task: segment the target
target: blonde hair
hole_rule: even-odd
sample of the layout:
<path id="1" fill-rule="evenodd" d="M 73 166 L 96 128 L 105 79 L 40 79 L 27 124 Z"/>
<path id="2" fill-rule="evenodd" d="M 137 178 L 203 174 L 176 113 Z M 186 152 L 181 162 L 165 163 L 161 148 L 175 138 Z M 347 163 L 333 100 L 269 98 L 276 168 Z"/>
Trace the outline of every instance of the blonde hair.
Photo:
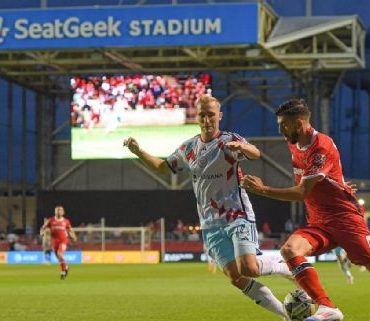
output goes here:
<path id="1" fill-rule="evenodd" d="M 219 110 L 221 108 L 221 104 L 220 103 L 216 98 L 209 95 L 203 95 L 196 101 L 195 106 L 196 107 L 200 106 L 200 107 L 214 103 L 218 106 Z"/>

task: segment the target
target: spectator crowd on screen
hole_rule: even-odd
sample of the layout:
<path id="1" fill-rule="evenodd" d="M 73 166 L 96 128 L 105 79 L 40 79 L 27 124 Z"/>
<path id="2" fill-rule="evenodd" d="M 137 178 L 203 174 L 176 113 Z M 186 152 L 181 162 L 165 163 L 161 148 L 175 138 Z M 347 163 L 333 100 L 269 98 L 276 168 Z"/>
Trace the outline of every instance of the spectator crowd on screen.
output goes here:
<path id="1" fill-rule="evenodd" d="M 87 78 L 75 77 L 71 79 L 71 87 L 73 94 L 71 106 L 71 116 L 72 126 L 76 127 L 89 128 L 99 125 L 106 119 L 114 118 L 119 123 L 124 112 L 128 110 L 163 109 L 186 108 L 187 119 L 193 119 L 196 114 L 194 105 L 197 99 L 204 94 L 211 94 L 211 76 L 208 74 L 202 74 L 198 76 L 141 75 L 132 75 L 105 77 L 100 77 L 96 76 Z"/>

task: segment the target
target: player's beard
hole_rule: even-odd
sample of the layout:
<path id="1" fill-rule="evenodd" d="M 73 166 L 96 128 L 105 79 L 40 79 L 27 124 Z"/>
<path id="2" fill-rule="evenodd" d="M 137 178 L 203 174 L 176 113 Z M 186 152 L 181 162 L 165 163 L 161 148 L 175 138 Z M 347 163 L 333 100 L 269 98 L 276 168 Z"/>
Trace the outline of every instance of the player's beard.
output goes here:
<path id="1" fill-rule="evenodd" d="M 298 141 L 299 136 L 297 132 L 293 134 L 292 133 L 290 140 L 292 144 L 296 144 Z"/>
<path id="2" fill-rule="evenodd" d="M 298 132 L 294 132 L 296 133 L 293 133 L 289 135 L 285 135 L 286 140 L 290 142 L 288 143 L 295 144 L 298 142 L 299 135 Z"/>

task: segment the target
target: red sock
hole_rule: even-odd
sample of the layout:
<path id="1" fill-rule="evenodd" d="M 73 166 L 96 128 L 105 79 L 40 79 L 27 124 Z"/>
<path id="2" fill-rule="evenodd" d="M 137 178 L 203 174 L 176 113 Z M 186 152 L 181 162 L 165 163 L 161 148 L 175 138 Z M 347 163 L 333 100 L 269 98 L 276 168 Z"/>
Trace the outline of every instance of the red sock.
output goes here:
<path id="1" fill-rule="evenodd" d="M 66 271 L 66 264 L 64 260 L 60 262 L 61 271 L 64 272 Z"/>
<path id="2" fill-rule="evenodd" d="M 287 264 L 299 286 L 317 303 L 320 305 L 324 305 L 330 307 L 335 308 L 335 305 L 330 300 L 328 296 L 325 291 L 321 285 L 318 274 L 315 268 L 311 264 L 307 262 L 306 258 L 302 256 L 297 256 L 287 261 Z"/>

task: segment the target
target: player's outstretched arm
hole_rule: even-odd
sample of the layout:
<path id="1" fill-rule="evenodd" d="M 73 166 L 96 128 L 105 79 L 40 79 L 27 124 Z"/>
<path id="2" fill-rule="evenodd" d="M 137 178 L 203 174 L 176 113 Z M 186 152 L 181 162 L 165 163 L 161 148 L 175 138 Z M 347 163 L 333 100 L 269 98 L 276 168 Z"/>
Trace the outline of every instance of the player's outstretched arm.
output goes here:
<path id="1" fill-rule="evenodd" d="M 286 188 L 278 188 L 265 185 L 262 180 L 258 177 L 250 175 L 245 175 L 241 181 L 241 186 L 249 192 L 259 195 L 279 200 L 288 201 L 303 201 L 305 197 L 309 194 L 316 183 L 323 179 L 319 176 L 313 178 L 307 179 L 302 180 L 300 184 L 298 185 Z"/>
<path id="2" fill-rule="evenodd" d="M 140 147 L 138 143 L 134 138 L 130 137 L 130 138 L 124 140 L 123 145 L 124 147 L 128 147 L 131 152 L 136 155 L 150 168 L 160 173 L 170 173 L 170 168 L 169 168 L 164 160 L 151 155 L 142 149 Z"/>
<path id="3" fill-rule="evenodd" d="M 250 159 L 256 159 L 260 158 L 260 152 L 258 148 L 255 145 L 251 144 L 247 144 L 240 141 L 234 141 L 226 143 L 226 147 L 232 151 L 236 151 L 243 154 L 245 156 Z"/>
<path id="4" fill-rule="evenodd" d="M 45 221 L 44 219 L 44 223 L 40 229 L 40 236 L 44 236 L 45 232 L 46 229 L 48 224 L 48 220 Z"/>
<path id="5" fill-rule="evenodd" d="M 69 228 L 68 232 L 73 241 L 75 242 L 77 241 L 77 237 L 75 233 L 75 232 L 72 227 L 70 228 Z"/>

